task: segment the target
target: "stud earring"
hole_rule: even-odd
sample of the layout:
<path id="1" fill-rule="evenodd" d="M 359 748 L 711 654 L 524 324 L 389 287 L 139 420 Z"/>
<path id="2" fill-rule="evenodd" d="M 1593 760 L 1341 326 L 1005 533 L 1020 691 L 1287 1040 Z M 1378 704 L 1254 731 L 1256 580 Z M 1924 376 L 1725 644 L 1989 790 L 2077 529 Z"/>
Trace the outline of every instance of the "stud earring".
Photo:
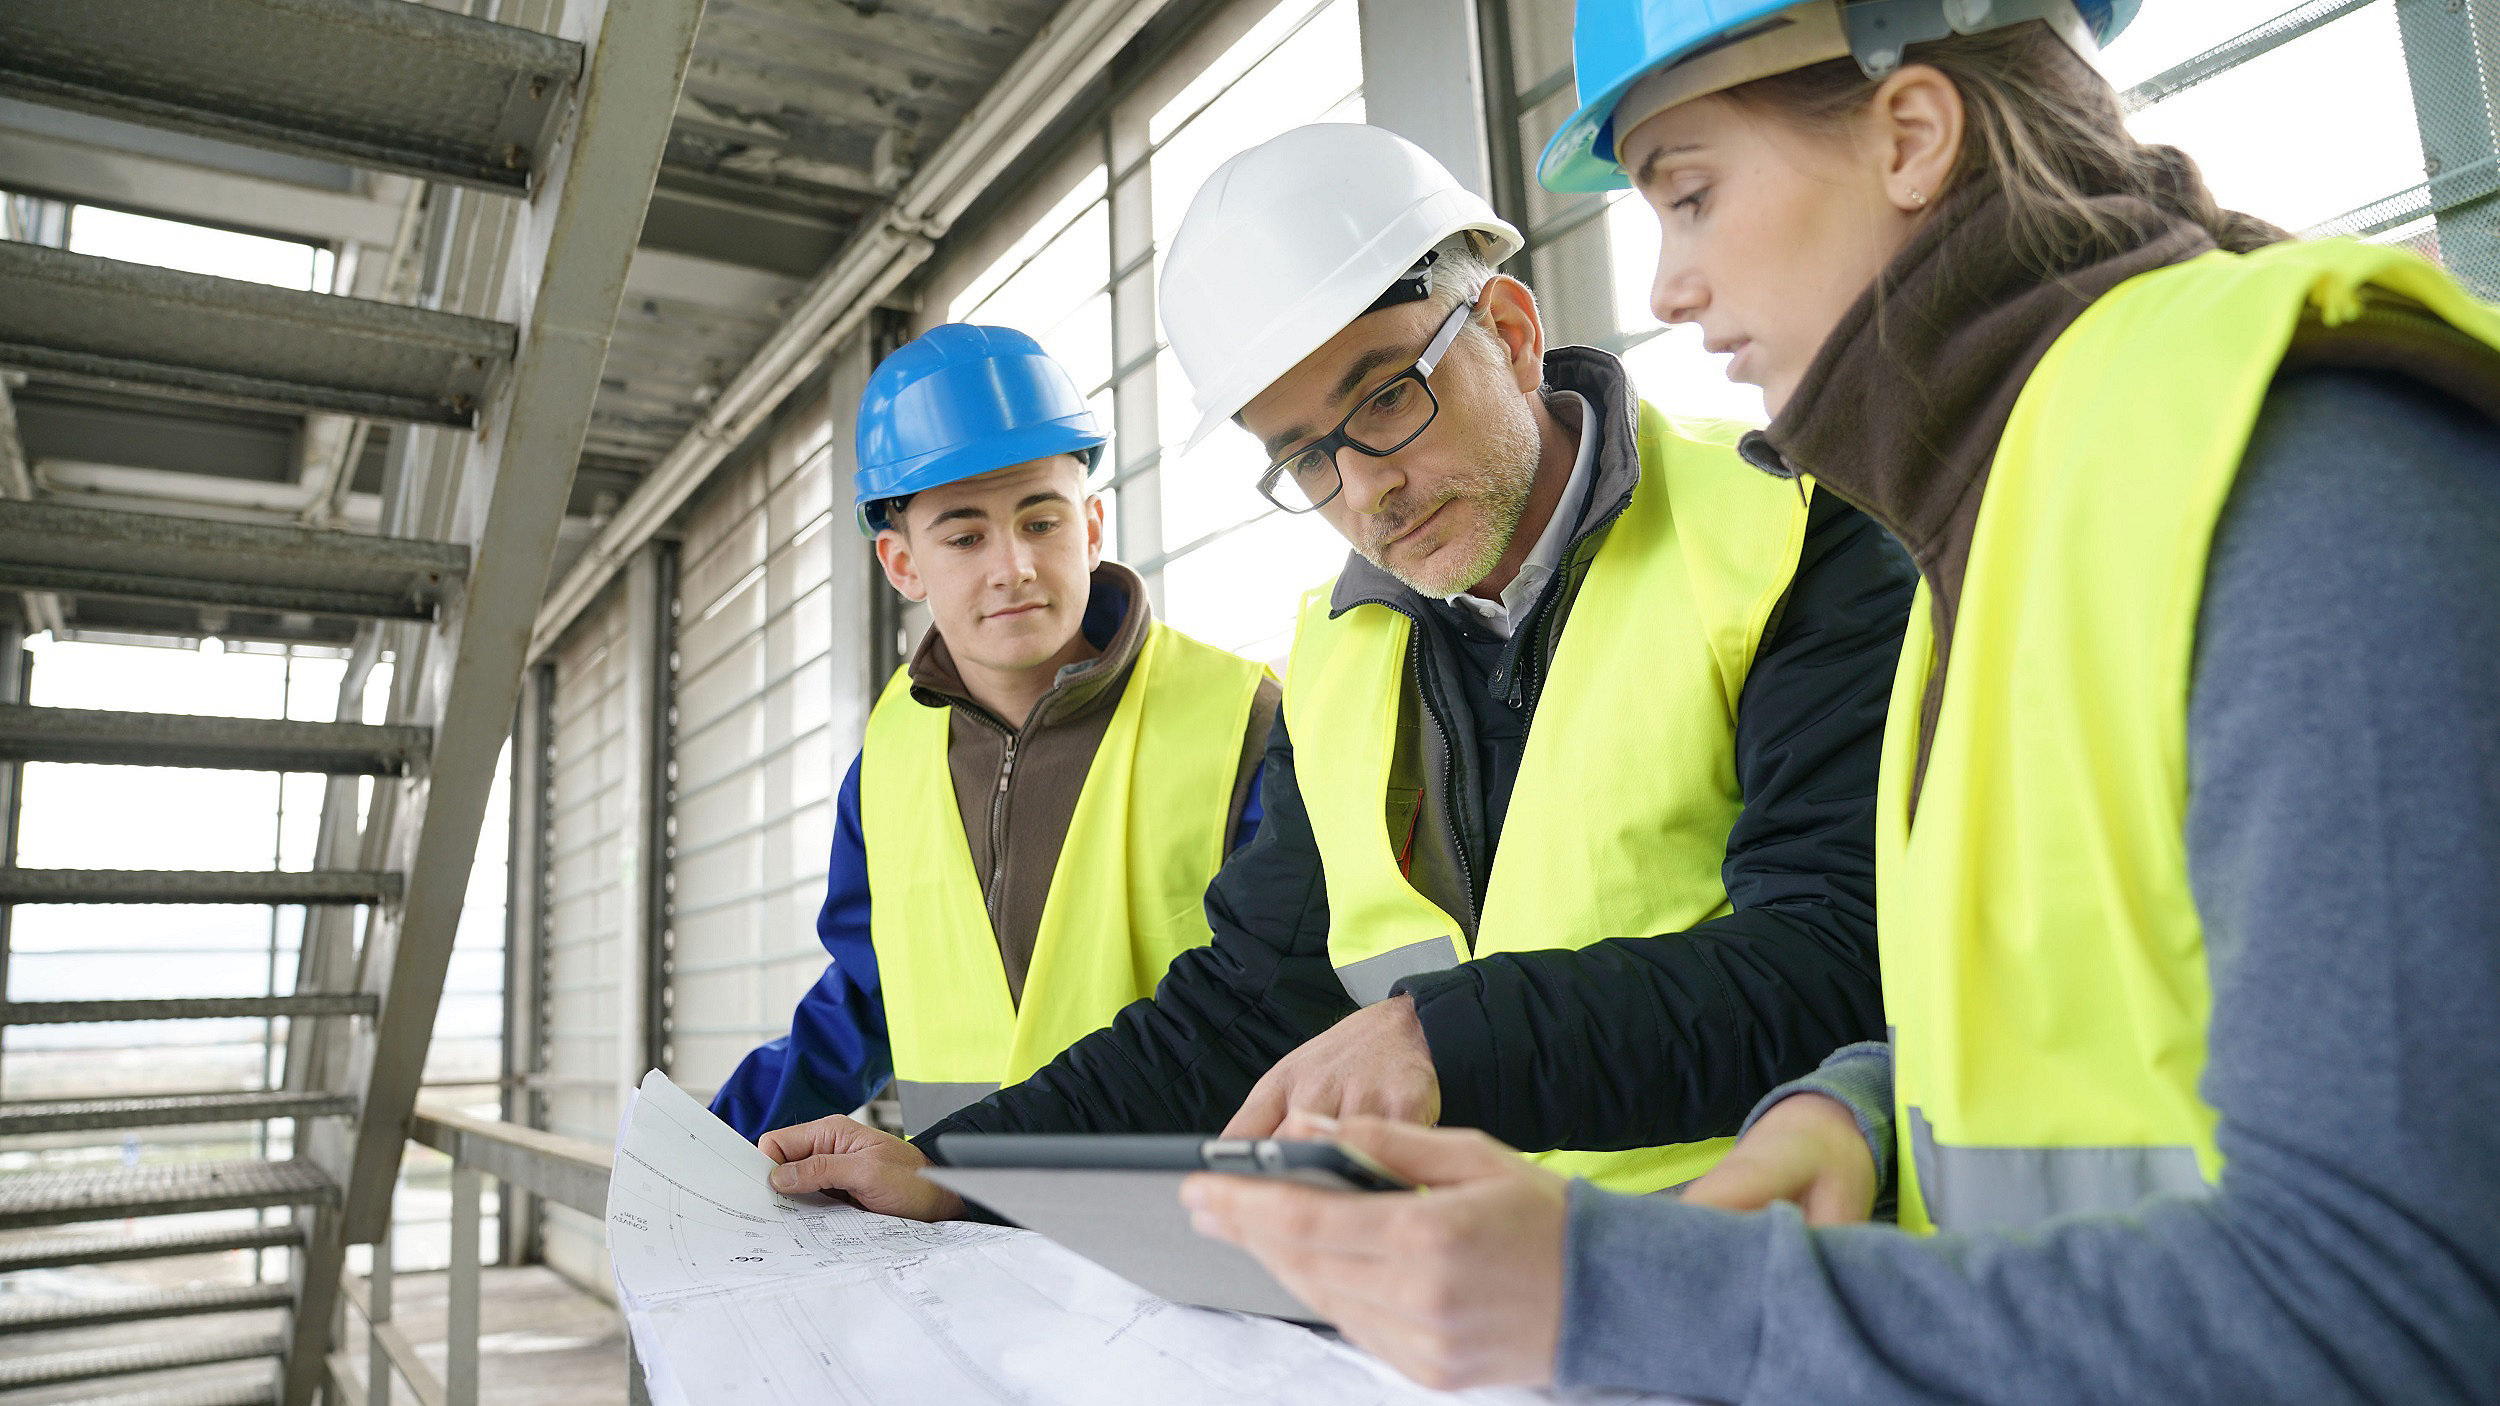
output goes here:
<path id="1" fill-rule="evenodd" d="M 1910 201 L 1915 208 L 1924 208 L 1928 203 L 1928 197 L 1924 192 L 1913 190 L 1910 194 Z"/>

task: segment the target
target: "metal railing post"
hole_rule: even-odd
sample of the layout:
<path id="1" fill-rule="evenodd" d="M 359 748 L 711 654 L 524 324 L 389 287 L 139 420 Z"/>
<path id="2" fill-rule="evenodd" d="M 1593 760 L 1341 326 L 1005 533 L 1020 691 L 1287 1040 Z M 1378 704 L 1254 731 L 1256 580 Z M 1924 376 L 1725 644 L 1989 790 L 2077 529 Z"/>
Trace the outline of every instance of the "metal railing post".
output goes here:
<path id="1" fill-rule="evenodd" d="M 456 1162 L 452 1174 L 451 1244 L 446 1331 L 445 1395 L 449 1406 L 475 1406 L 478 1390 L 481 1201 L 484 1177 L 478 1167 L 464 1162 Z"/>
<path id="2" fill-rule="evenodd" d="M 366 1406 L 389 1406 L 392 1386 L 392 1362 L 383 1333 L 392 1316 L 392 1240 L 388 1230 L 372 1247 L 372 1267 L 368 1277 L 368 1374 Z"/>

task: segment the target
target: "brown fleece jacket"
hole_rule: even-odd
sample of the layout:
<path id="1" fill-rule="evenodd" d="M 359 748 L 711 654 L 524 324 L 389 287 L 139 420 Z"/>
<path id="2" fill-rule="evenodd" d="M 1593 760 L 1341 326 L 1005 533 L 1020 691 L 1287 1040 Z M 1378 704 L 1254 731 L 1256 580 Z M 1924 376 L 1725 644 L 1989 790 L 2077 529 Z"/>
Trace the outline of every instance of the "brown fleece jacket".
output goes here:
<path id="1" fill-rule="evenodd" d="M 941 634 L 933 628 L 924 637 L 908 666 L 914 697 L 924 705 L 949 707 L 949 767 L 974 864 L 1013 998 L 1019 1003 L 1060 850 L 1094 757 L 1153 624 L 1142 579 L 1124 565 L 1105 560 L 1091 578 L 1094 592 L 1114 591 L 1127 602 L 1121 625 L 1098 657 L 1067 666 L 1020 726 L 1002 719 L 970 697 Z M 1273 679 L 1263 682 L 1249 712 L 1230 813 L 1237 816 L 1258 770 L 1282 697 Z"/>

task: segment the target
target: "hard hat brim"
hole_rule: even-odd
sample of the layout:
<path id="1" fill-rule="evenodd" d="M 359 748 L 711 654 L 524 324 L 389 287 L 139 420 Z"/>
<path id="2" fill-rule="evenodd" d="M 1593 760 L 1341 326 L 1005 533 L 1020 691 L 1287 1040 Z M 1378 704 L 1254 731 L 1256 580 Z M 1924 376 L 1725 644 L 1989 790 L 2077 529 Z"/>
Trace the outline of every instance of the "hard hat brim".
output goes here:
<path id="1" fill-rule="evenodd" d="M 1024 427 L 988 438 L 981 443 L 946 450 L 918 460 L 900 472 L 877 476 L 875 483 L 859 483 L 854 512 L 864 534 L 874 536 L 883 524 L 872 521 L 871 505 L 1062 454 L 1082 456 L 1089 481 L 1103 455 L 1107 437 L 1099 433 L 1089 415 Z"/>

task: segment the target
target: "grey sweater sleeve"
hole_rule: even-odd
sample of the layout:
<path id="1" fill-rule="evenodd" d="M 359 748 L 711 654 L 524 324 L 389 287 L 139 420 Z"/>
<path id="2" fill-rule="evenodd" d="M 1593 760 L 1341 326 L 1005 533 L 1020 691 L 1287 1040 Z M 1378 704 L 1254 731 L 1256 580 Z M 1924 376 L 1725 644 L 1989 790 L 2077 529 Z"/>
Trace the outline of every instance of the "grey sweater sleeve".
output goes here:
<path id="1" fill-rule="evenodd" d="M 2272 395 L 2214 543 L 2191 703 L 2189 855 L 2215 992 L 2204 1094 L 2218 1110 L 2227 1171 L 2211 1197 L 2151 1201 L 2126 1216 L 2072 1217 L 2029 1232 L 1913 1236 L 1877 1225 L 1809 1231 L 1789 1207 L 1744 1216 L 1573 1187 L 1558 1375 L 1566 1384 L 1623 1386 L 1742 1402 L 2500 1402 L 2500 434 L 2457 404 L 2403 381 L 2322 371 L 2284 381 Z"/>

